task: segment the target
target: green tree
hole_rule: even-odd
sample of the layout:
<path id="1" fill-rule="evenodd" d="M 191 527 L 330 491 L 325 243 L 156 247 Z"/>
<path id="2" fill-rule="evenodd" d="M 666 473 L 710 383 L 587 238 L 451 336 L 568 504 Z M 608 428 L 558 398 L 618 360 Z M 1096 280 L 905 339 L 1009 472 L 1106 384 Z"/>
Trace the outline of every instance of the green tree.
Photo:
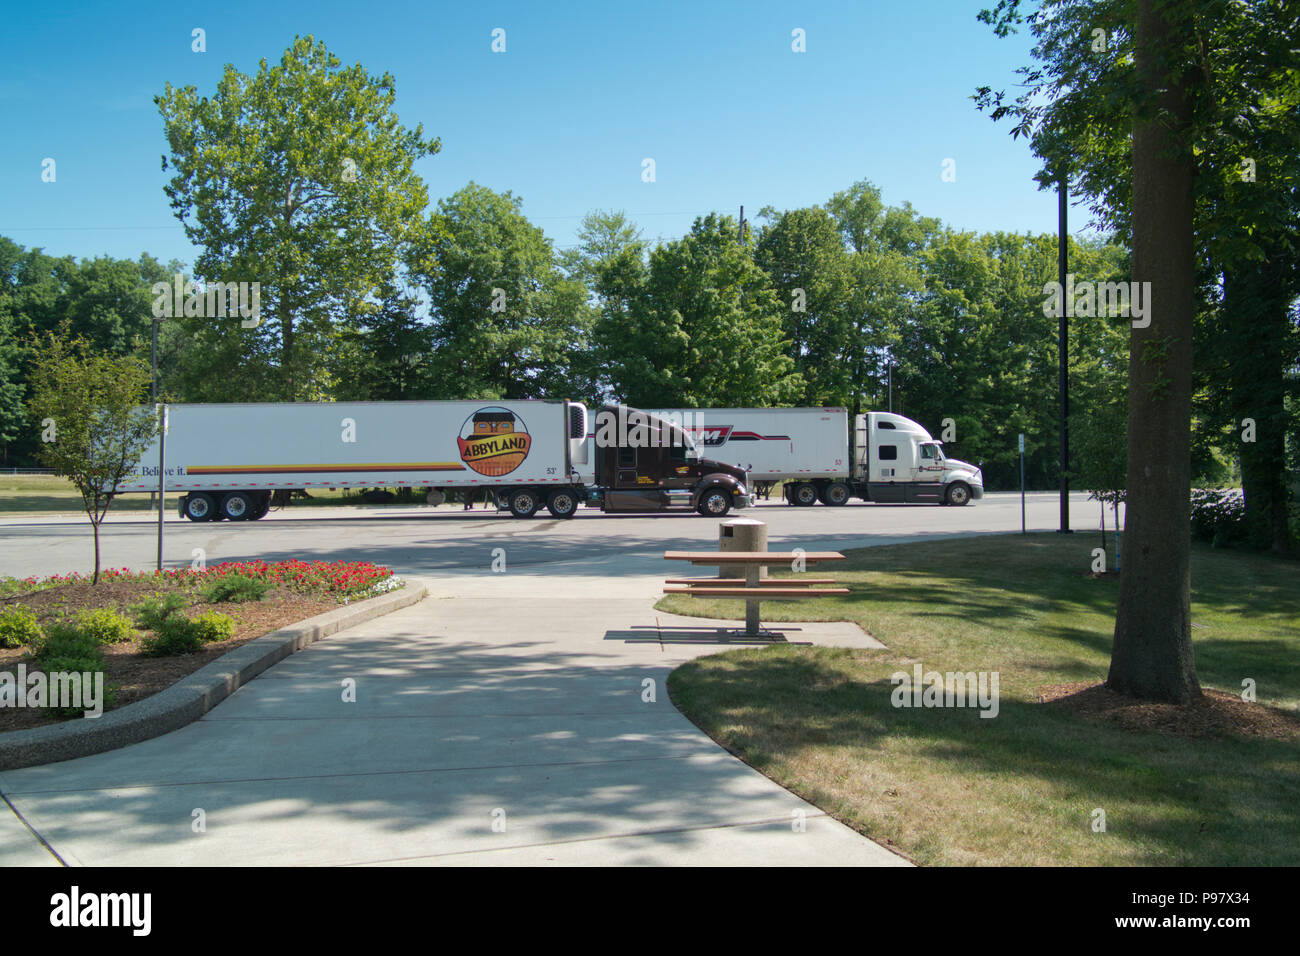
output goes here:
<path id="1" fill-rule="evenodd" d="M 1264 0 L 1184 0 L 1174 13 L 1187 27 L 1179 33 L 1173 75 L 1189 74 L 1191 104 L 1183 138 L 1195 157 L 1193 184 L 1198 299 L 1195 360 L 1198 389 L 1194 450 L 1200 467 L 1211 463 L 1217 442 L 1240 461 L 1249 532 L 1256 545 L 1284 553 L 1293 549 L 1287 520 L 1288 444 L 1300 442 L 1300 383 L 1293 371 L 1300 362 L 1300 331 L 1293 315 L 1300 288 L 1300 178 L 1294 159 L 1300 139 L 1300 74 L 1293 41 L 1300 29 L 1300 7 Z M 977 91 L 977 101 L 995 117 L 1013 117 L 1013 135 L 1028 135 L 1045 162 L 1039 181 L 1049 186 L 1068 172 L 1073 192 L 1089 197 L 1098 222 L 1126 235 L 1133 228 L 1132 113 L 1150 106 L 1134 56 L 1137 7 L 1134 0 L 1056 0 L 1023 17 L 1017 0 L 1001 0 L 995 10 L 980 14 L 1002 35 L 1027 22 L 1036 38 L 1035 57 L 1043 64 L 1022 68 L 1025 90 L 1013 103 L 985 87 Z M 1254 421 L 1253 441 L 1242 441 L 1243 419 Z"/>
<path id="2" fill-rule="evenodd" d="M 136 357 L 121 357 L 90 351 L 84 339 L 62 335 L 48 334 L 32 370 L 30 414 L 43 433 L 37 457 L 45 465 L 73 482 L 80 494 L 94 533 L 94 584 L 98 583 L 100 564 L 100 526 L 122 480 L 134 472 L 142 454 L 159 432 L 154 409 L 139 405 L 149 392 L 150 368 Z"/>
<path id="3" fill-rule="evenodd" d="M 1130 330 L 1127 508 L 1128 565 L 1121 581 L 1108 686 L 1129 696 L 1183 703 L 1199 695 L 1190 637 L 1190 485 L 1192 354 L 1197 285 L 1196 210 L 1199 180 L 1196 152 L 1212 119 L 1203 53 L 1213 19 L 1227 4 L 1210 0 L 1174 4 L 1157 0 L 1107 0 L 1091 4 L 1068 0 L 1043 4 L 1031 19 L 1038 67 L 1026 69 L 1028 90 L 1011 106 L 985 88 L 976 92 L 981 106 L 992 107 L 994 117 L 1016 116 L 1015 134 L 1027 134 L 1045 163 L 1040 176 L 1045 184 L 1071 174 L 1114 222 L 1131 222 L 1134 281 L 1149 283 L 1147 324 Z M 980 13 L 1002 35 L 1024 21 L 1017 0 L 1000 0 L 997 10 Z M 1106 39 L 1098 51 L 1087 41 L 1100 29 Z"/>
<path id="4" fill-rule="evenodd" d="M 13 318 L 0 310 L 0 444 L 5 450 L 7 460 L 10 445 L 21 437 L 26 430 L 27 422 L 26 410 L 24 406 L 25 386 L 19 377 L 24 358 L 24 350 L 15 333 Z"/>
<path id="5" fill-rule="evenodd" d="M 510 192 L 500 193 L 472 183 L 440 202 L 430 221 L 430 256 L 438 265 L 416 276 L 429 298 L 433 349 L 432 374 L 439 398 L 525 399 L 569 397 L 589 391 L 573 361 L 585 349 L 591 317 L 584 284 L 563 274 L 549 239 L 522 214 L 522 200 Z"/>
<path id="6" fill-rule="evenodd" d="M 867 181 L 860 181 L 831 197 L 827 204 L 852 254 L 854 286 L 849 303 L 850 322 L 838 360 L 845 377 L 845 402 L 855 416 L 868 404 L 886 408 L 888 401 L 887 385 L 905 329 L 915 322 L 924 284 L 920 257 L 941 227 L 937 219 L 918 216 L 909 204 L 886 208 L 876 187 Z"/>
<path id="7" fill-rule="evenodd" d="M 154 282 L 169 277 L 168 270 L 146 253 L 137 260 L 120 260 L 107 257 L 78 260 L 71 256 L 54 259 L 37 249 L 29 250 L 0 236 L 0 444 L 4 444 L 4 461 L 23 466 L 34 465 L 39 432 L 26 426 L 26 414 L 18 407 L 27 391 L 37 338 L 63 329 L 86 340 L 90 348 L 117 356 L 138 355 L 147 358 L 152 304 L 150 289 Z"/>
<path id="8" fill-rule="evenodd" d="M 697 219 L 686 237 L 659 246 L 650 254 L 648 266 L 642 266 L 632 250 L 625 250 L 603 271 L 604 290 L 619 303 L 604 310 L 594 332 L 594 351 L 616 397 L 632 406 L 652 407 L 781 406 L 796 401 L 803 387 L 782 332 L 783 307 L 765 272 L 754 262 L 751 246 L 740 244 L 736 220 L 712 214 Z"/>
<path id="9" fill-rule="evenodd" d="M 795 367 L 805 384 L 797 402 L 813 406 L 846 403 L 854 388 L 849 366 L 841 359 L 854 353 L 853 339 L 856 329 L 852 307 L 856 291 L 854 262 L 834 217 L 820 206 L 777 213 L 769 207 L 759 213 L 772 221 L 759 232 L 754 260 L 769 275 L 783 309 L 783 329 Z"/>
<path id="10" fill-rule="evenodd" d="M 244 75 L 228 64 L 213 96 L 200 96 L 195 87 L 167 88 L 155 101 L 164 120 L 171 157 L 163 156 L 163 168 L 175 171 L 165 190 L 191 241 L 201 249 L 193 271 L 205 281 L 260 283 L 260 320 L 206 317 L 185 319 L 196 340 L 192 364 L 206 362 L 207 373 L 247 397 L 293 401 L 314 396 L 313 382 L 335 344 L 339 320 L 357 303 L 381 291 L 390 282 L 409 247 L 418 240 L 428 196 L 413 163 L 440 150 L 440 141 L 425 138 L 422 127 L 403 128 L 395 112 L 395 83 L 391 75 L 372 76 L 359 64 L 348 67 L 309 35 L 296 39 L 273 68 L 263 59 L 255 75 Z"/>
<path id="11" fill-rule="evenodd" d="M 361 303 L 345 321 L 339 344 L 330 361 L 333 399 L 344 401 L 391 401 L 430 399 L 437 390 L 432 371 L 432 327 L 418 316 L 416 297 L 391 288 L 377 303 Z"/>

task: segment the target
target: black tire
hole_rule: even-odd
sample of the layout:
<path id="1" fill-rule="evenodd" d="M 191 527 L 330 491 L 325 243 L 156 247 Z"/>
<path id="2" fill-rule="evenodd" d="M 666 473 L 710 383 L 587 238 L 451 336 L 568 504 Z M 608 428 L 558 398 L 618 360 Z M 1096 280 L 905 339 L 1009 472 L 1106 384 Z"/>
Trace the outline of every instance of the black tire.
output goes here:
<path id="1" fill-rule="evenodd" d="M 945 503 L 952 506 L 965 506 L 971 499 L 971 491 L 969 486 L 963 482 L 959 481 L 953 483 L 948 486 L 944 498 Z"/>
<path id="2" fill-rule="evenodd" d="M 222 497 L 220 504 L 220 511 L 223 518 L 234 521 L 252 520 L 257 507 L 251 493 L 237 491 L 229 493 Z"/>
<path id="3" fill-rule="evenodd" d="M 700 495 L 697 505 L 697 510 L 700 515 L 707 517 L 724 517 L 731 509 L 731 495 L 728 489 L 722 486 L 713 486 Z"/>
<path id="4" fill-rule="evenodd" d="M 552 491 L 547 498 L 546 507 L 553 517 L 559 519 L 569 519 L 574 517 L 579 503 L 577 494 L 571 489 L 563 488 Z"/>
<path id="5" fill-rule="evenodd" d="M 219 514 L 213 496 L 203 492 L 195 492 L 186 496 L 183 507 L 185 516 L 192 521 L 201 522 L 219 520 Z"/>
<path id="6" fill-rule="evenodd" d="M 791 503 L 797 506 L 812 506 L 819 500 L 819 494 L 816 486 L 810 483 L 804 482 L 795 486 L 791 492 L 790 499 Z"/>
<path id="7" fill-rule="evenodd" d="M 538 495 L 532 489 L 518 488 L 508 493 L 508 507 L 513 516 L 517 518 L 531 518 L 542 505 Z"/>
<path id="8" fill-rule="evenodd" d="M 848 485 L 842 482 L 832 482 L 823 491 L 820 497 L 822 502 L 828 506 L 836 507 L 845 505 L 851 497 L 851 490 Z"/>
<path id="9" fill-rule="evenodd" d="M 254 510 L 249 520 L 259 520 L 264 517 L 269 512 L 271 504 L 271 492 L 265 491 L 256 494 L 254 498 Z"/>

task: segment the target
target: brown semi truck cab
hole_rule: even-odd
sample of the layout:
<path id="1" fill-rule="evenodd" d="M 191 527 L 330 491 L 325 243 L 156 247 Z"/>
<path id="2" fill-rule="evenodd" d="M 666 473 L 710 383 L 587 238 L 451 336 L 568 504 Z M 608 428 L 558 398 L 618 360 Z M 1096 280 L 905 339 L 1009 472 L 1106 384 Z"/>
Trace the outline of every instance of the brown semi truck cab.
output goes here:
<path id="1" fill-rule="evenodd" d="M 732 508 L 752 507 L 754 501 L 747 488 L 745 472 L 740 468 L 700 457 L 693 439 L 681 427 L 659 417 L 620 406 L 606 406 L 598 413 L 594 444 L 596 483 L 593 498 L 605 512 L 652 512 L 677 509 L 694 510 L 705 516 L 726 515 Z"/>

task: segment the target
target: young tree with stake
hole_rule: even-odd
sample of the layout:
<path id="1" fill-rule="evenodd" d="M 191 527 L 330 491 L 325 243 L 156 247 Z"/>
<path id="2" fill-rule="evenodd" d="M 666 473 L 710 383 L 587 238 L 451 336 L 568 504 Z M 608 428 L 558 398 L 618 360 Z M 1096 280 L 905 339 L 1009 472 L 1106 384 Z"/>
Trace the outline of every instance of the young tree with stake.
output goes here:
<path id="1" fill-rule="evenodd" d="M 98 584 L 100 565 L 100 526 L 121 482 L 134 472 L 142 454 L 159 433 L 156 412 L 140 404 L 149 391 L 150 369 L 141 359 L 90 352 L 83 338 L 66 339 L 50 333 L 33 368 L 29 412 L 42 433 L 36 456 L 43 464 L 71 481 L 80 493 L 94 534 L 94 572 L 91 584 Z"/>

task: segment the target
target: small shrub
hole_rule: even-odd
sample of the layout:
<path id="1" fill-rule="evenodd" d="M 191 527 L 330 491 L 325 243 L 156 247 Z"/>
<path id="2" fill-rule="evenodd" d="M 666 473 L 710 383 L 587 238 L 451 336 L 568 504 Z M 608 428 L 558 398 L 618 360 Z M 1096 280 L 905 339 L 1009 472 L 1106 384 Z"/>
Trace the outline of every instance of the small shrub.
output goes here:
<path id="1" fill-rule="evenodd" d="M 234 620 L 218 612 L 208 612 L 191 619 L 175 613 L 164 618 L 158 630 L 142 642 L 141 651 L 147 656 L 170 656 L 197 652 L 205 643 L 227 639 L 233 634 Z"/>
<path id="2" fill-rule="evenodd" d="M 161 596 L 157 595 L 147 598 L 134 608 L 136 624 L 140 627 L 158 633 L 163 629 L 164 622 L 175 615 L 186 606 L 187 601 L 183 595 L 174 592 Z"/>
<path id="3" fill-rule="evenodd" d="M 68 673 L 95 674 L 104 672 L 104 660 L 102 646 L 95 636 L 82 627 L 61 621 L 50 626 L 46 637 L 37 646 L 34 654 L 36 669 L 48 675 L 63 672 Z M 88 707 L 48 707 L 49 713 L 67 718 L 83 717 Z M 105 683 L 103 691 L 103 708 L 111 707 L 116 698 L 116 686 Z"/>
<path id="4" fill-rule="evenodd" d="M 226 602 L 235 602 L 240 603 L 261 600 L 272 584 L 268 581 L 239 574 L 229 574 L 217 578 L 204 586 L 202 593 L 204 601 L 211 604 Z"/>
<path id="5" fill-rule="evenodd" d="M 9 605 L 0 610 L 0 648 L 14 648 L 26 645 L 31 646 L 39 645 L 44 636 L 34 612 L 22 605 Z"/>
<path id="6" fill-rule="evenodd" d="M 74 625 L 101 645 L 122 643 L 132 640 L 137 636 L 128 619 L 109 609 L 82 610 L 73 616 Z"/>
<path id="7" fill-rule="evenodd" d="M 34 659 L 43 667 L 56 670 L 61 669 L 86 669 L 53 667 L 53 662 L 80 661 L 92 661 L 97 666 L 102 666 L 103 654 L 100 642 L 81 628 L 66 621 L 58 621 L 49 626 L 44 640 L 34 648 Z"/>
<path id="8" fill-rule="evenodd" d="M 159 628 L 150 636 L 145 638 L 141 644 L 141 653 L 147 656 L 168 656 L 193 653 L 201 649 L 203 643 L 188 619 L 181 615 L 175 614 L 164 619 Z"/>
<path id="9" fill-rule="evenodd" d="M 50 713 L 63 718 L 84 718 L 86 711 L 91 708 L 84 706 L 78 707 L 49 707 Z M 101 708 L 106 711 L 116 703 L 116 697 L 117 685 L 105 682 L 103 686 Z M 84 674 L 89 668 L 78 668 L 79 672 Z M 65 670 L 69 670 L 72 668 L 59 668 Z M 85 698 L 83 690 L 83 705 Z"/>
<path id="10" fill-rule="evenodd" d="M 215 611 L 211 611 L 197 616 L 189 622 L 190 626 L 199 639 L 205 643 L 225 640 L 230 638 L 234 631 L 234 620 L 228 616 Z"/>
<path id="11" fill-rule="evenodd" d="M 81 706 L 54 707 L 52 697 L 54 692 L 52 675 L 59 673 L 76 673 L 82 675 L 91 675 L 90 680 L 95 680 L 94 675 L 103 673 L 104 665 L 101 652 L 97 652 L 99 656 L 53 656 L 39 660 L 38 670 L 47 675 L 47 703 L 46 710 L 53 715 L 65 718 L 74 718 L 83 717 L 86 711 L 91 709 L 85 697 L 87 691 L 83 689 Z M 110 708 L 116 700 L 117 686 L 104 682 L 101 705 L 104 710 Z M 85 688 L 84 679 L 81 685 Z"/>

